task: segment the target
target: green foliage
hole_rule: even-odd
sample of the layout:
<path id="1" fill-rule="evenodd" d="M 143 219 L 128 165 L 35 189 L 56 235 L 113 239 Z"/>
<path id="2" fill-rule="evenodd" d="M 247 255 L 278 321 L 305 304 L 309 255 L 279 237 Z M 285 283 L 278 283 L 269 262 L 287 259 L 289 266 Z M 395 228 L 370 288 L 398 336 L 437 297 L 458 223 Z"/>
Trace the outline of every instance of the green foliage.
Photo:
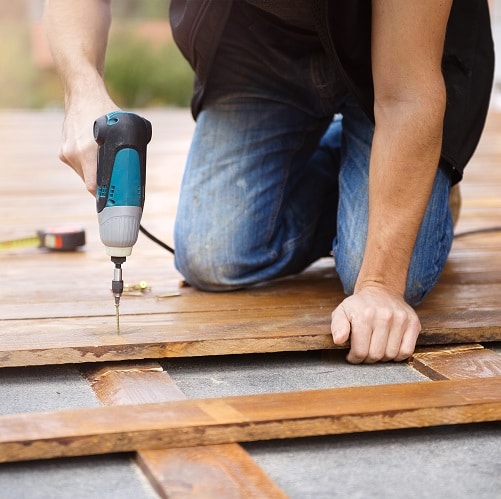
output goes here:
<path id="1" fill-rule="evenodd" d="M 0 26 L 0 38 L 2 42 L 0 49 L 0 108 L 35 108 L 46 107 L 62 101 L 61 85 L 55 72 L 47 70 L 39 70 L 35 67 L 30 50 L 30 36 L 29 27 L 26 23 L 14 22 L 2 22 Z"/>
<path id="2" fill-rule="evenodd" d="M 110 93 L 119 105 L 126 107 L 141 107 L 157 105 L 189 106 L 193 85 L 193 72 L 173 42 L 159 44 L 153 44 L 137 36 L 131 36 L 130 32 L 124 30 L 118 33 L 111 38 L 108 48 L 105 69 L 105 80 Z"/>
<path id="3" fill-rule="evenodd" d="M 170 1 L 166 0 L 122 0 L 118 1 L 112 2 L 112 10 L 114 18 L 129 19 L 167 19 Z"/>
<path id="4" fill-rule="evenodd" d="M 167 24 L 168 0 L 123 0 L 111 3 L 116 6 L 112 33 L 109 41 L 106 59 L 105 75 L 106 83 L 111 95 L 119 105 L 130 108 L 167 105 L 178 106 L 189 106 L 193 85 L 193 72 L 169 36 L 169 28 Z M 22 14 L 21 10 L 12 8 L 8 11 L 16 15 L 16 20 L 0 21 L 0 108 L 40 108 L 63 105 L 63 97 L 62 86 L 53 67 L 36 67 L 31 36 L 33 27 L 27 19 L 17 19 Z M 165 31 L 160 30 L 158 40 L 154 32 L 144 33 L 145 29 L 144 22 L 147 18 L 165 22 Z"/>

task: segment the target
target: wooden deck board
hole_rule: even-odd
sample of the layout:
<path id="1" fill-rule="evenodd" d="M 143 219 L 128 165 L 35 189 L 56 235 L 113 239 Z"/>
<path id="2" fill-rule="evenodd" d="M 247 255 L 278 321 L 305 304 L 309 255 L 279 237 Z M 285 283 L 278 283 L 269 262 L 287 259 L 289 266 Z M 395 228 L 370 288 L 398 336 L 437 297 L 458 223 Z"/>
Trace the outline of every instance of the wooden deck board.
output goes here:
<path id="1" fill-rule="evenodd" d="M 94 202 L 74 173 L 58 163 L 57 154 L 62 116 L 60 112 L 37 113 L 0 113 L 0 140 L 7 146 L 3 149 L 5 165 L 0 186 L 0 201 L 6 222 L 0 229 L 0 238 L 19 237 L 53 223 L 76 223 L 86 227 L 88 243 L 83 251 L 76 253 L 51 253 L 32 248 L 0 252 L 3 280 L 0 284 L 0 366 L 32 365 L 131 359 L 155 357 L 320 349 L 332 347 L 329 330 L 330 312 L 344 297 L 330 259 L 324 259 L 302 274 L 235 293 L 210 294 L 179 286 L 180 276 L 173 267 L 172 257 L 142 236 L 124 266 L 125 282 L 146 280 L 152 291 L 140 297 L 122 297 L 122 334 L 115 335 L 114 310 L 110 287 L 112 268 L 98 237 Z M 501 341 L 501 232 L 463 237 L 456 240 L 439 284 L 418 309 L 423 328 L 419 344 Z M 168 113 L 157 111 L 145 112 L 154 124 L 155 134 L 149 149 L 147 197 L 143 222 L 153 232 L 169 242 L 184 159 L 193 127 L 189 113 L 183 110 Z M 462 183 L 463 203 L 458 232 L 501 224 L 501 174 L 498 166 L 501 156 L 501 113 L 491 113 L 482 140 Z M 180 296 L 158 300 L 157 295 L 179 291 Z M 32 146 L 21 148 L 19 136 Z"/>
<path id="2" fill-rule="evenodd" d="M 329 330 L 330 310 L 313 308 L 280 309 L 270 308 L 265 313 L 255 310 L 241 310 L 229 315 L 228 311 L 203 314 L 203 321 L 200 313 L 128 316 L 126 325 L 121 326 L 121 334 L 117 336 L 113 323 L 109 325 L 109 319 L 90 317 L 23 321 L 11 332 L 0 332 L 0 367 L 111 361 L 133 359 L 178 357 L 329 349 L 334 347 Z M 501 311 L 478 313 L 473 319 L 467 311 L 438 316 L 434 313 L 422 320 L 429 319 L 429 324 L 419 337 L 419 344 L 438 344 L 497 341 L 501 339 Z"/>
<path id="3" fill-rule="evenodd" d="M 493 421 L 501 420 L 501 376 L 487 378 L 410 383 L 294 392 L 123 406 L 117 406 L 4 416 L 0 416 L 0 462 L 5 462 L 165 448 L 337 434 Z"/>
<path id="4" fill-rule="evenodd" d="M 501 355 L 491 350 L 482 348 L 480 344 L 469 349 L 457 350 L 422 350 L 414 354 L 411 361 L 411 365 L 417 370 L 431 379 L 435 380 L 452 379 L 487 378 L 497 376 L 501 376 Z"/>

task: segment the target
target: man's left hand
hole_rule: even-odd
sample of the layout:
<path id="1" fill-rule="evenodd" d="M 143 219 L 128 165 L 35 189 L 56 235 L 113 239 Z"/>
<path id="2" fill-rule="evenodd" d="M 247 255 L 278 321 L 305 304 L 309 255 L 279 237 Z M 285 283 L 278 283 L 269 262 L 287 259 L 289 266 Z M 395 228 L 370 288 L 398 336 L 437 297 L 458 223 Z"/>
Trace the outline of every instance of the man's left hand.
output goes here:
<path id="1" fill-rule="evenodd" d="M 351 337 L 351 345 L 347 361 L 354 364 L 365 363 L 373 363 L 379 361 L 401 361 L 411 356 L 414 351 L 416 341 L 421 329 L 420 322 L 414 310 L 404 301 L 403 297 L 382 286 L 370 285 L 364 287 L 353 295 L 347 298 L 333 311 L 331 329 L 335 345 L 340 345 L 346 342 Z"/>

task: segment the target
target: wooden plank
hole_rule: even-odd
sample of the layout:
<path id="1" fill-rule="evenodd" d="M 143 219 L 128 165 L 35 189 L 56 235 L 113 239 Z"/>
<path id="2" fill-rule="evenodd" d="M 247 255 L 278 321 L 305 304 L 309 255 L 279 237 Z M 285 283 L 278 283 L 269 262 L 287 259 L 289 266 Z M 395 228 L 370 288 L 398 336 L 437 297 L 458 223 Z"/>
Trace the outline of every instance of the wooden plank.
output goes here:
<path id="1" fill-rule="evenodd" d="M 473 343 L 467 344 L 463 343 L 463 344 L 454 345 L 450 345 L 444 346 L 445 345 L 429 346 L 417 346 L 415 350 L 414 354 L 423 353 L 441 352 L 442 353 L 455 353 L 464 351 L 479 350 L 483 350 L 484 346 L 478 343 Z"/>
<path id="2" fill-rule="evenodd" d="M 179 288 L 180 275 L 174 271 L 171 258 L 159 251 L 145 251 L 141 248 L 124 265 L 124 280 L 145 280 L 151 287 L 151 291 L 139 297 L 123 295 L 121 303 L 122 316 L 169 313 L 238 311 L 243 309 L 260 311 L 280 307 L 294 308 L 321 306 L 331 307 L 345 298 L 340 283 L 336 276 L 331 259 L 323 259 L 303 273 L 293 277 L 281 279 L 245 290 L 228 293 L 205 293 L 189 287 Z M 111 324 L 114 311 L 113 298 L 110 288 L 112 266 L 101 248 L 93 248 L 81 254 L 62 254 L 56 258 L 49 254 L 36 255 L 0 255 L 0 263 L 4 260 L 7 268 L 9 287 L 7 294 L 8 299 L 0 301 L 0 317 L 4 320 L 86 317 L 101 317 L 109 315 Z M 166 299 L 156 299 L 160 294 L 178 292 L 182 296 Z M 71 285 L 66 279 L 54 279 L 55 275 L 72 275 L 75 281 Z M 157 268 L 165 269 L 159 277 Z"/>
<path id="3" fill-rule="evenodd" d="M 501 376 L 491 378 L 427 382 L 282 393 L 125 406 L 117 406 L 4 416 L 0 417 L 0 462 L 16 461 L 173 447 L 179 447 L 334 434 L 492 421 L 501 420 Z"/>
<path id="4" fill-rule="evenodd" d="M 238 444 L 224 444 L 198 447 L 154 450 L 141 450 L 137 452 L 136 459 L 143 472 L 161 497 L 174 497 L 193 498 L 200 497 L 226 499 L 243 497 L 285 498 L 286 496 L 279 488 Z M 89 382 L 98 397 L 104 405 L 119 405 L 184 400 L 185 396 L 170 377 L 158 363 L 152 362 L 109 364 L 81 368 L 81 372 Z"/>
<path id="5" fill-rule="evenodd" d="M 128 317 L 122 321 L 120 335 L 116 334 L 114 319 L 108 318 L 85 318 L 21 321 L 5 321 L 3 327 L 10 326 L 0 332 L 0 367 L 112 361 L 156 358 L 314 350 L 334 348 L 330 331 L 330 308 L 313 307 L 268 309 L 265 314 L 254 310 L 227 311 L 207 313 L 202 316 L 198 313 L 160 314 Z M 422 316 L 423 331 L 418 339 L 418 344 L 442 344 L 497 341 L 501 341 L 501 310 L 494 312 L 479 312 L 474 317 L 466 312 L 443 314 L 432 313 Z"/>
<path id="6" fill-rule="evenodd" d="M 432 380 L 454 379 L 483 378 L 497 376 L 501 376 L 501 355 L 491 350 L 474 346 L 470 349 L 456 350 L 443 350 L 421 351 L 414 354 L 411 360 L 411 366 Z"/>
<path id="7" fill-rule="evenodd" d="M 281 307 L 319 306 L 332 309 L 345 298 L 330 259 L 323 259 L 302 274 L 268 283 L 244 291 L 229 293 L 203 293 L 191 288 L 178 289 L 179 275 L 173 270 L 171 261 L 158 251 L 147 251 L 140 247 L 127 263 L 124 273 L 126 279 L 146 280 L 152 287 L 151 292 L 139 297 L 123 297 L 121 311 L 123 315 L 198 312 L 251 309 L 258 310 Z M 5 283 L 2 292 L 4 299 L 0 301 L 0 316 L 5 320 L 76 317 L 81 316 L 110 317 L 114 314 L 113 300 L 109 289 L 110 263 L 103 253 L 102 248 L 91 248 L 83 254 L 66 254 L 62 255 L 34 254 L 0 255 L 0 263 L 4 263 Z M 474 318 L 479 311 L 499 310 L 501 291 L 501 256 L 499 250 L 501 243 L 501 234 L 498 234 L 486 248 L 476 237 L 456 242 L 438 285 L 419 308 L 418 313 L 452 313 L 460 309 Z M 158 301 L 157 296 L 169 292 L 179 292 L 182 296 Z M 54 279 L 58 275 L 74 275 L 72 285 L 65 279 Z M 166 267 L 161 276 L 155 270 Z"/>
<path id="8" fill-rule="evenodd" d="M 237 444 L 221 444 L 217 445 L 198 446 L 170 449 L 142 451 L 137 453 L 137 460 L 143 471 L 152 483 L 160 484 L 154 489 L 163 497 L 173 498 L 178 497 L 187 498 L 215 498 L 228 499 L 253 497 L 258 498 L 286 498 L 286 494 L 260 470 L 242 447 Z"/>
<path id="9" fill-rule="evenodd" d="M 449 344 L 477 342 L 491 342 L 500 341 L 501 329 L 501 312 L 498 308 L 494 310 L 480 310 L 473 313 L 462 310 L 451 312 L 418 312 L 419 317 L 423 328 L 417 342 L 418 345 Z"/>
<path id="10" fill-rule="evenodd" d="M 152 285 L 152 293 L 138 298 L 124 297 L 121 306 L 123 333 L 118 339 L 114 334 L 114 309 L 110 292 L 111 267 L 98 236 L 94 202 L 72 170 L 60 166 L 57 160 L 62 113 L 32 113 L 21 111 L 0 114 L 0 138 L 5 145 L 5 161 L 14 167 L 5 172 L 0 188 L 5 223 L 1 228 L 4 238 L 16 237 L 49 224 L 71 222 L 86 225 L 88 240 L 85 250 L 74 254 L 42 252 L 34 248 L 0 253 L 3 281 L 0 304 L 0 366 L 36 365 L 182 356 L 320 349 L 333 347 L 329 332 L 330 312 L 344 297 L 330 259 L 324 259 L 301 274 L 236 293 L 211 294 L 184 287 L 179 298 L 156 300 L 155 295 L 178 290 L 179 275 L 173 268 L 171 257 L 142 236 L 124 267 L 124 278 L 130 282 L 144 279 Z M 440 282 L 418 309 L 423 328 L 418 344 L 446 344 L 476 341 L 500 341 L 501 327 L 501 233 L 456 239 Z M 159 135 L 166 139 L 149 145 L 147 201 L 143 218 L 148 228 L 169 241 L 181 176 L 193 126 L 187 110 L 147 111 Z M 500 170 L 497 166 L 501 152 L 499 136 L 500 113 L 490 113 L 483 138 L 462 183 L 463 209 L 457 231 L 499 224 L 501 209 L 499 200 Z M 169 162 L 169 179 L 165 177 L 165 161 Z M 31 148 L 22 147 L 21 143 L 31 143 Z"/>
<path id="11" fill-rule="evenodd" d="M 142 362 L 131 362 L 109 363 L 93 365 L 85 365 L 80 367 L 80 372 L 87 380 L 98 398 L 103 405 L 110 406 L 164 402 L 187 399 L 168 374 L 157 362 L 151 361 Z"/>

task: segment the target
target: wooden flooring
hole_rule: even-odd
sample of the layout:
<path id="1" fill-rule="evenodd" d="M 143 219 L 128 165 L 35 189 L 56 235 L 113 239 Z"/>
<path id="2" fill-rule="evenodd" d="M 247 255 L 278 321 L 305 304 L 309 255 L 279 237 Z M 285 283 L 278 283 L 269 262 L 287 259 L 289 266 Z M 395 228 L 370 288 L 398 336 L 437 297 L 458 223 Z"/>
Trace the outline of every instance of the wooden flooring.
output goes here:
<path id="1" fill-rule="evenodd" d="M 121 335 L 116 335 L 111 287 L 112 267 L 98 238 L 94 202 L 74 173 L 57 161 L 61 112 L 23 113 L 0 113 L 0 141 L 2 145 L 0 199 L 4 222 L 0 228 L 0 240 L 29 236 L 47 225 L 78 224 L 86 229 L 88 244 L 79 253 L 53 253 L 34 248 L 21 248 L 0 252 L 2 275 L 0 291 L 0 367 L 77 364 L 106 408 L 0 417 L 0 461 L 137 450 L 137 460 L 161 497 L 180 486 L 192 492 L 223 483 L 257 497 L 266 489 L 270 498 L 285 496 L 236 443 L 249 440 L 499 420 L 501 408 L 500 355 L 488 348 L 501 340 L 501 231 L 458 236 L 440 283 L 418 310 L 423 326 L 419 348 L 410 365 L 438 382 L 318 391 L 284 394 L 189 402 L 155 361 L 141 359 L 333 349 L 329 331 L 330 312 L 343 296 L 330 259 L 322 260 L 300 275 L 235 293 L 211 294 L 180 286 L 181 278 L 173 268 L 171 256 L 142 236 L 124 267 L 125 282 L 147 281 L 149 291 L 122 299 Z M 179 182 L 193 124 L 186 111 L 145 111 L 155 127 L 149 153 L 146 206 L 143 223 L 151 232 L 170 242 Z M 501 226 L 501 114 L 492 112 L 484 136 L 462 184 L 463 204 L 458 233 Z M 133 415 L 118 428 L 109 421 L 122 421 L 119 404 L 135 404 Z M 180 485 L 179 469 L 200 470 Z"/>
<path id="2" fill-rule="evenodd" d="M 116 334 L 110 283 L 113 268 L 99 241 L 93 200 L 70 169 L 59 164 L 56 157 L 59 137 L 59 114 L 44 113 L 29 124 L 30 115 L 3 115 L 0 119 L 0 140 L 11 146 L 5 151 L 3 181 L 0 188 L 5 224 L 0 230 L 0 239 L 27 236 L 48 225 L 71 223 L 86 227 L 88 245 L 79 253 L 48 253 L 35 248 L 8 250 L 0 254 L 4 274 L 0 307 L 0 365 L 17 366 L 169 357 L 333 348 L 329 332 L 330 312 L 344 297 L 330 259 L 322 260 L 301 275 L 269 283 L 243 292 L 210 294 L 179 286 L 180 277 L 173 268 L 172 256 L 142 236 L 124 267 L 125 282 L 147 281 L 152 290 L 139 296 L 124 296 L 121 307 L 121 335 Z M 501 232 L 465 236 L 457 239 L 440 283 L 418 310 L 423 326 L 419 344 L 444 344 L 501 340 Z M 155 128 L 148 166 L 148 190 L 144 221 L 145 227 L 169 241 L 184 156 L 192 127 L 191 121 L 184 111 L 168 114 L 152 111 Z M 491 116 L 484 138 L 462 187 L 463 207 L 458 232 L 501 226 L 501 173 L 496 163 L 501 147 L 496 135 L 501 119 L 498 113 Z M 31 147 L 21 147 L 20 135 Z M 166 294 L 180 295 L 161 299 Z M 170 137 L 163 144 L 161 137 Z"/>

